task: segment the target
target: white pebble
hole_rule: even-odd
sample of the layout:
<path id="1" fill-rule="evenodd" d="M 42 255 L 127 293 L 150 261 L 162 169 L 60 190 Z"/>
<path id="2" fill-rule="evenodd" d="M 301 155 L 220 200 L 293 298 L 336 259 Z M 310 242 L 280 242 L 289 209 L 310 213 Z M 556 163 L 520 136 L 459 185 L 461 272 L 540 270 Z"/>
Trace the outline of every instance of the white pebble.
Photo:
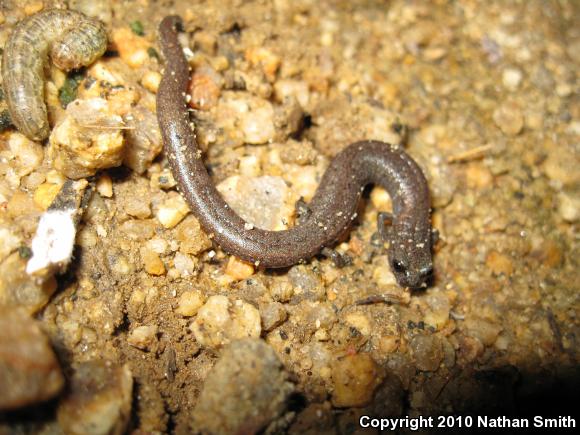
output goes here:
<path id="1" fill-rule="evenodd" d="M 135 328 L 129 335 L 127 340 L 130 345 L 134 347 L 138 348 L 142 350 L 150 350 L 153 345 L 156 341 L 157 327 L 153 325 L 143 325 Z"/>
<path id="2" fill-rule="evenodd" d="M 502 82 L 505 88 L 511 91 L 513 91 L 517 89 L 521 83 L 523 75 L 519 69 L 515 68 L 506 68 L 502 74 Z"/>

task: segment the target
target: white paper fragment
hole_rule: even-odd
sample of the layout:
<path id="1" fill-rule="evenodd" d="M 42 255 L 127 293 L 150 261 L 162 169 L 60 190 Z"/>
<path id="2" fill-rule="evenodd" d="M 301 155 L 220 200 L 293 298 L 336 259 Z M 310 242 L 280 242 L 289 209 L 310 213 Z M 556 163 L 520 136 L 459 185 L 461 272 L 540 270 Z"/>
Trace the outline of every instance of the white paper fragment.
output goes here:
<path id="1" fill-rule="evenodd" d="M 26 270 L 27 274 L 33 274 L 56 266 L 61 267 L 67 265 L 71 260 L 76 234 L 76 229 L 74 217 L 76 210 L 71 209 L 67 210 L 50 210 L 46 212 L 41 216 L 36 233 L 33 239 L 31 247 L 33 255 L 27 263 Z"/>

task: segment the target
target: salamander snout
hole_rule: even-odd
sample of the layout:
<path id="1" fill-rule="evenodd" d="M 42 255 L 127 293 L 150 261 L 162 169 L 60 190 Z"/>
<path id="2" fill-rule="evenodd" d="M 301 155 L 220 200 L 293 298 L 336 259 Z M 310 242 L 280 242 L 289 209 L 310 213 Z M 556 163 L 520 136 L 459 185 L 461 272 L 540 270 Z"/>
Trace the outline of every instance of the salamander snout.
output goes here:
<path id="1" fill-rule="evenodd" d="M 425 287 L 428 280 L 432 277 L 433 271 L 432 263 L 418 269 L 405 264 L 403 261 L 395 259 L 396 260 L 391 261 L 391 267 L 398 284 L 402 287 L 416 288 Z"/>
<path id="2" fill-rule="evenodd" d="M 399 241 L 391 241 L 391 247 L 389 251 L 390 265 L 398 284 L 403 287 L 416 288 L 425 287 L 433 274 L 433 267 L 430 243 L 423 243 L 419 244 L 412 242 L 402 243 Z"/>

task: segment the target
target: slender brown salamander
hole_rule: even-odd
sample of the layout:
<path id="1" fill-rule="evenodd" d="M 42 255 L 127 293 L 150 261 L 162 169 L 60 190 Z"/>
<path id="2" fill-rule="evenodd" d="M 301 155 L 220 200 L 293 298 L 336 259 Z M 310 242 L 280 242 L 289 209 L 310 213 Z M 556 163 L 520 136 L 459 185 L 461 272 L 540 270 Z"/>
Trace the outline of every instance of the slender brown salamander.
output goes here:
<path id="1" fill-rule="evenodd" d="M 384 219 L 379 218 L 379 231 L 389 242 L 389 259 L 398 284 L 407 287 L 420 287 L 432 273 L 430 199 L 427 182 L 419 166 L 399 147 L 376 141 L 364 141 L 351 144 L 332 160 L 309 206 L 310 215 L 299 225 L 285 231 L 268 231 L 251 227 L 230 208 L 217 191 L 204 165 L 190 122 L 185 97 L 190 77 L 190 70 L 177 37 L 177 27 L 181 25 L 180 17 L 170 16 L 163 19 L 159 27 L 161 47 L 167 64 L 157 93 L 157 115 L 171 169 L 180 190 L 203 227 L 224 250 L 243 259 L 267 267 L 275 268 L 291 266 L 314 256 L 324 247 L 332 245 L 356 217 L 356 208 L 364 187 L 368 184 L 378 184 L 388 190 L 393 202 L 392 228 L 387 232 L 384 228 Z"/>

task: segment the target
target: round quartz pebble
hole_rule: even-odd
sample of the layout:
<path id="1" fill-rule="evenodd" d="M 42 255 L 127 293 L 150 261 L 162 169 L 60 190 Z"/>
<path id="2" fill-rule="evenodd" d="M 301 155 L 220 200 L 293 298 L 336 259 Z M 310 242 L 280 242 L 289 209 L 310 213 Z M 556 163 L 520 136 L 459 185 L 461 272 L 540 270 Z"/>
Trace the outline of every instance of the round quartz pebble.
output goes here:
<path id="1" fill-rule="evenodd" d="M 207 377 L 193 413 L 193 427 L 202 433 L 224 434 L 235 433 L 258 433 L 285 411 L 288 397 L 294 388 L 288 380 L 288 375 L 273 349 L 261 340 L 249 338 L 235 341 L 224 350 L 221 356 Z"/>
<path id="2" fill-rule="evenodd" d="M 375 389 L 381 384 L 384 373 L 369 354 L 363 353 L 351 355 L 336 361 L 333 365 L 332 376 L 334 383 L 334 390 L 332 396 L 332 402 L 335 407 L 360 407 L 369 404 L 372 400 Z"/>
<path id="3" fill-rule="evenodd" d="M 514 103 L 505 103 L 496 109 L 493 114 L 493 120 L 503 133 L 509 136 L 517 136 L 521 131 L 524 124 L 524 120 L 522 112 L 518 105 Z"/>
<path id="4" fill-rule="evenodd" d="M 153 325 L 143 325 L 137 327 L 131 331 L 127 340 L 128 343 L 132 346 L 142 350 L 151 350 L 157 341 L 157 326 Z"/>
<path id="5" fill-rule="evenodd" d="M 206 302 L 199 310 L 195 319 L 190 327 L 193 332 L 196 339 L 201 345 L 215 348 L 223 346 L 233 340 L 246 337 L 259 337 L 261 332 L 261 321 L 259 311 L 251 305 L 240 300 L 236 300 L 232 304 L 226 296 L 216 295 L 210 297 Z"/>
<path id="6" fill-rule="evenodd" d="M 131 406 L 133 382 L 132 374 L 128 366 L 119 366 L 103 361 L 90 361 L 79 364 L 71 380 L 68 394 L 59 405 L 57 412 L 58 422 L 64 433 L 74 435 L 98 435 L 102 434 L 121 435 L 125 432 L 131 412 Z"/>
<path id="7" fill-rule="evenodd" d="M 263 328 L 265 331 L 269 331 L 273 329 L 281 324 L 285 321 L 287 317 L 287 313 L 284 307 L 281 303 L 276 302 L 272 302 L 267 304 L 260 308 L 261 319 Z"/>
<path id="8" fill-rule="evenodd" d="M 434 371 L 438 369 L 443 357 L 443 349 L 440 341 L 436 336 L 430 335 L 417 335 L 411 340 L 410 345 L 413 355 L 415 359 L 415 363 L 418 369 L 424 371 Z"/>
<path id="9" fill-rule="evenodd" d="M 25 310 L 5 307 L 0 309 L 0 371 L 0 411 L 13 409 L 43 401 L 55 396 L 64 387 L 64 379 L 57 360 L 50 346 L 48 338 L 44 335 L 37 322 L 28 315 Z"/>
<path id="10" fill-rule="evenodd" d="M 100 169 L 119 166 L 122 162 L 125 146 L 124 137 L 122 133 L 123 121 L 121 117 L 115 113 L 107 101 L 99 97 L 85 100 L 76 100 L 68 105 L 64 119 L 54 128 L 50 136 L 50 144 L 49 153 L 55 168 L 70 178 L 77 179 L 93 175 Z"/>
<path id="11" fill-rule="evenodd" d="M 220 183 L 217 188 L 229 205 L 243 218 L 250 224 L 261 229 L 272 230 L 281 230 L 286 228 L 284 222 L 288 223 L 294 209 L 286 203 L 288 196 L 288 187 L 281 177 L 273 176 L 250 177 L 240 176 L 232 176 Z"/>
<path id="12" fill-rule="evenodd" d="M 522 78 L 522 73 L 519 69 L 515 68 L 506 68 L 502 74 L 502 83 L 507 90 L 513 91 L 517 90 L 521 82 Z"/>

